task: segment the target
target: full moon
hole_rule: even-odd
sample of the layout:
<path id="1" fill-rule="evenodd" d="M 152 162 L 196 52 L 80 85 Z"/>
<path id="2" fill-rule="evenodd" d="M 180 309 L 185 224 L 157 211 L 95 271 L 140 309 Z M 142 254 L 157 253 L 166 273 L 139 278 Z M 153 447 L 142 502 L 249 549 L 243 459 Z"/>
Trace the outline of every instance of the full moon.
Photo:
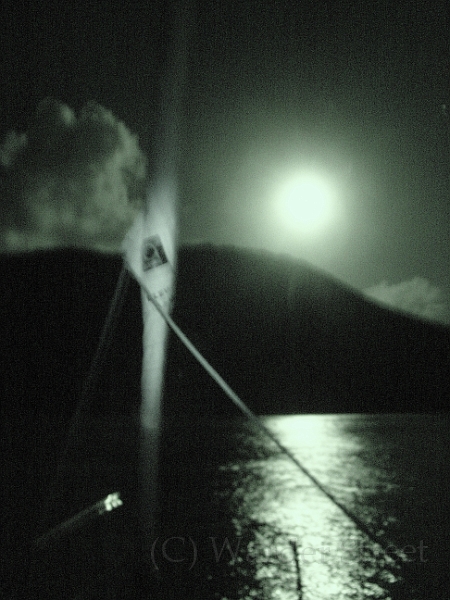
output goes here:
<path id="1" fill-rule="evenodd" d="M 332 215 L 334 195 L 332 189 L 322 177 L 314 174 L 300 174 L 287 181 L 281 188 L 277 200 L 277 206 L 280 218 L 288 228 L 297 230 L 302 233 L 316 233 L 327 225 Z"/>

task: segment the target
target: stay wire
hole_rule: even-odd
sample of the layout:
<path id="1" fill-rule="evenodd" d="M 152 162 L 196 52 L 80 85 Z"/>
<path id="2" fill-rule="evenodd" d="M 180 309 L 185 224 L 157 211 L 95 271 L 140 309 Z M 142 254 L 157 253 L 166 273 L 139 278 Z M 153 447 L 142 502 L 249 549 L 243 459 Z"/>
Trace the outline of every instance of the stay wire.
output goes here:
<path id="1" fill-rule="evenodd" d="M 112 340 L 116 323 L 124 302 L 129 280 L 127 270 L 122 266 L 116 286 L 102 330 L 99 341 L 86 378 L 81 395 L 81 399 L 73 416 L 67 437 L 67 442 L 60 463 L 62 468 L 70 448 L 71 442 L 77 436 L 82 420 L 83 414 L 90 405 L 92 398 L 92 394 L 94 390 L 106 356 Z"/>
<path id="2" fill-rule="evenodd" d="M 145 283 L 129 264 L 128 267 L 158 312 L 181 341 L 232 401 L 263 433 L 273 441 L 276 445 L 310 481 L 363 533 L 367 536 L 369 540 L 382 549 L 385 555 L 398 566 L 402 568 L 405 564 L 405 560 L 402 556 L 400 550 L 392 543 L 384 540 L 375 534 L 363 521 L 332 494 L 300 461 L 291 451 L 280 442 L 276 436 L 242 400 L 197 349 L 171 318 L 164 310 L 158 302 L 146 288 Z"/>

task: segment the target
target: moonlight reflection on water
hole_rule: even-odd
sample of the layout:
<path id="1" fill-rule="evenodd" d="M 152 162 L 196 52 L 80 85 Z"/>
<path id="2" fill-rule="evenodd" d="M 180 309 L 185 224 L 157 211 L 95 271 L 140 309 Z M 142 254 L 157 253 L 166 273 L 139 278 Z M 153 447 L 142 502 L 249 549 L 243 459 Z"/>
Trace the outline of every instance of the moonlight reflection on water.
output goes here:
<path id="1" fill-rule="evenodd" d="M 259 433 L 253 432 L 260 459 L 241 460 L 220 466 L 222 473 L 232 472 L 237 480 L 231 499 L 239 534 L 245 521 L 253 530 L 254 538 L 245 549 L 255 562 L 256 578 L 265 590 L 265 597 L 275 597 L 287 600 L 299 598 L 296 583 L 295 558 L 299 564 L 303 600 L 317 600 L 325 598 L 360 599 L 368 597 L 381 600 L 389 597 L 393 589 L 401 590 L 401 597 L 418 598 L 413 586 L 405 580 L 401 560 L 397 563 L 375 544 L 269 440 L 263 453 Z M 387 544 L 392 536 L 398 542 L 389 547 L 406 561 L 418 560 L 419 540 L 414 539 L 412 523 L 400 523 L 402 502 L 406 500 L 407 490 L 403 489 L 405 474 L 399 463 L 392 469 L 392 453 L 405 451 L 404 438 L 386 435 L 385 428 L 396 430 L 395 416 L 345 415 L 307 415 L 297 416 L 265 417 L 264 422 L 278 438 L 331 493 Z M 414 546 L 415 557 L 407 556 L 398 545 L 403 540 Z M 385 461 L 386 455 L 391 455 L 391 462 Z"/>

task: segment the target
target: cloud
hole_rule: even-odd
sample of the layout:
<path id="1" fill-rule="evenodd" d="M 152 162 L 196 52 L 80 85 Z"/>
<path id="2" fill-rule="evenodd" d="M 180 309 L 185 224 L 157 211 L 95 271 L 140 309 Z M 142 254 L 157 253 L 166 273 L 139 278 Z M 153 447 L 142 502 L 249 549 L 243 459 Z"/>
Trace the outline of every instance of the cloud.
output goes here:
<path id="1" fill-rule="evenodd" d="M 138 138 L 108 110 L 95 103 L 88 103 L 77 117 L 71 108 L 52 99 L 46 99 L 39 105 L 28 133 L 9 132 L 0 146 L 0 162 L 1 168 L 0 195 L 3 217 L 0 233 L 0 251 L 31 250 L 37 248 L 76 246 L 107 251 L 116 251 L 146 190 L 146 160 L 139 146 Z"/>
<path id="2" fill-rule="evenodd" d="M 385 281 L 363 291 L 367 296 L 389 306 L 420 317 L 431 320 L 444 323 L 449 323 L 449 308 L 444 295 L 442 291 L 427 280 L 427 279 L 420 277 L 415 278 L 395 284 L 390 284 Z"/>
<path id="3" fill-rule="evenodd" d="M 12 166 L 16 157 L 25 147 L 27 143 L 27 138 L 26 134 L 20 134 L 15 131 L 9 131 L 6 135 L 2 145 L 0 145 L 0 165 L 5 168 Z"/>

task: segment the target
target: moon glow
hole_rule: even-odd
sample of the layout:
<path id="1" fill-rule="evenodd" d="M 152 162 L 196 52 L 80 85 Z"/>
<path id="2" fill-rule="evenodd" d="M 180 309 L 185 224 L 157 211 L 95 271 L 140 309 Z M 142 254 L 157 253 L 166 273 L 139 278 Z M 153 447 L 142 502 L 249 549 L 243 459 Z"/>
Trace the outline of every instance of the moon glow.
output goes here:
<path id="1" fill-rule="evenodd" d="M 316 233 L 327 225 L 332 215 L 334 195 L 332 190 L 325 180 L 314 174 L 301 174 L 291 179 L 281 188 L 278 199 L 278 210 L 280 218 L 288 228 L 304 233 Z"/>

